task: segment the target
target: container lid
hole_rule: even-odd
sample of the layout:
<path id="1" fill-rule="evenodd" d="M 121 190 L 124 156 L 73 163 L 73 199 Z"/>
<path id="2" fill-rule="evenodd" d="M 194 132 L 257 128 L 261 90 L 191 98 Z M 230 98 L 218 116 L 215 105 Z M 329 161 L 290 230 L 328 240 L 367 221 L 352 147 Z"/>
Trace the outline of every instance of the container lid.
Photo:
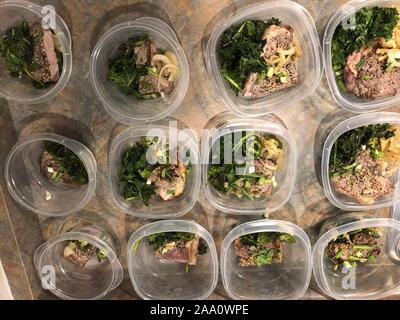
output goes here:
<path id="1" fill-rule="evenodd" d="M 297 149 L 295 141 L 291 134 L 282 125 L 269 121 L 254 119 L 247 119 L 238 117 L 231 120 L 217 128 L 209 130 L 202 137 L 202 184 L 205 195 L 209 202 L 217 209 L 224 212 L 241 215 L 252 215 L 265 213 L 265 211 L 272 212 L 278 210 L 289 200 L 293 190 L 297 172 Z M 211 162 L 210 155 L 214 145 L 223 136 L 240 131 L 262 133 L 270 134 L 275 136 L 283 142 L 283 161 L 282 166 L 276 173 L 276 179 L 278 186 L 271 196 L 253 200 L 242 198 L 240 199 L 231 195 L 226 195 L 218 191 L 208 183 L 208 172 Z"/>
<path id="2" fill-rule="evenodd" d="M 339 88 L 336 81 L 332 65 L 332 57 L 331 53 L 332 45 L 332 40 L 335 30 L 342 21 L 347 21 L 350 17 L 354 16 L 356 12 L 365 7 L 371 7 L 376 6 L 383 7 L 387 6 L 398 5 L 399 1 L 387 0 L 354 0 L 348 2 L 337 10 L 337 11 L 332 17 L 325 30 L 323 41 L 323 55 L 326 74 L 330 90 L 336 102 L 343 108 L 354 113 L 365 113 L 375 111 L 398 104 L 400 100 L 400 96 L 390 97 L 385 97 L 377 98 L 373 100 L 360 98 L 351 93 L 342 92 Z"/>
<path id="3" fill-rule="evenodd" d="M 377 218 L 367 219 L 356 219 L 359 214 L 354 214 L 355 221 L 337 225 L 333 224 L 330 230 L 323 234 L 315 244 L 312 255 L 314 276 L 319 287 L 326 295 L 336 299 L 369 299 L 374 300 L 383 298 L 400 292 L 400 222 L 392 219 Z M 362 263 L 358 263 L 356 267 L 347 268 L 342 266 L 335 268 L 333 263 L 327 256 L 326 249 L 329 242 L 335 239 L 340 235 L 354 231 L 365 229 L 366 228 L 378 228 L 381 236 L 377 239 L 380 252 L 375 262 L 369 261 Z"/>
<path id="4" fill-rule="evenodd" d="M 36 134 L 20 139 L 18 143 L 13 147 L 6 160 L 5 167 L 5 178 L 8 190 L 14 200 L 24 207 L 40 215 L 51 217 L 58 217 L 65 216 L 78 211 L 84 207 L 90 200 L 95 193 L 97 164 L 93 155 L 89 149 L 81 143 L 56 134 L 48 134 Z M 46 177 L 42 172 L 41 160 L 44 152 L 44 141 L 48 141 L 55 142 L 64 146 L 77 155 L 82 162 L 86 170 L 88 177 L 88 183 L 83 185 L 68 185 L 65 183 L 56 183 Z"/>
<path id="5" fill-rule="evenodd" d="M 255 117 L 274 112 L 279 109 L 290 106 L 300 101 L 313 93 L 319 84 L 322 77 L 323 66 L 322 63 L 320 43 L 314 22 L 310 14 L 304 7 L 297 3 L 290 1 L 280 0 L 278 1 L 270 1 L 259 4 L 247 6 L 236 11 L 234 15 L 222 20 L 216 27 L 211 35 L 206 48 L 206 65 L 209 76 L 226 106 L 238 115 L 249 117 Z M 221 70 L 217 54 L 221 36 L 226 29 L 233 25 L 236 25 L 248 19 L 267 20 L 274 17 L 278 18 L 285 24 L 290 25 L 294 30 L 294 34 L 301 47 L 303 53 L 298 62 L 298 66 L 299 82 L 295 87 L 277 92 L 271 95 L 262 98 L 254 99 L 250 99 L 236 96 L 223 76 Z"/>
<path id="6" fill-rule="evenodd" d="M 218 278 L 218 260 L 216 248 L 213 238 L 207 230 L 195 222 L 182 220 L 170 220 L 154 222 L 146 225 L 135 231 L 132 235 L 128 243 L 127 250 L 129 275 L 135 290 L 140 297 L 144 299 L 158 300 L 162 299 L 175 300 L 195 300 L 206 299 L 214 290 L 217 284 Z M 173 263 L 161 261 L 155 257 L 154 251 L 149 244 L 146 238 L 151 235 L 166 232 L 186 232 L 196 234 L 207 246 L 207 253 L 198 257 L 196 265 L 187 267 L 182 263 Z"/>
<path id="7" fill-rule="evenodd" d="M 222 244 L 220 261 L 221 263 L 221 274 L 224 287 L 230 297 L 234 299 L 256 299 L 265 300 L 298 299 L 302 297 L 306 291 L 310 281 L 312 268 L 311 265 L 311 246 L 309 238 L 301 228 L 294 224 L 288 222 L 276 220 L 260 220 L 242 224 L 233 229 L 226 237 Z M 285 243 L 283 247 L 283 259 L 281 264 L 273 264 L 260 267 L 255 266 L 245 267 L 239 266 L 239 261 L 233 244 L 235 240 L 242 236 L 262 232 L 270 232 L 287 233 L 295 237 L 295 243 Z"/>
<path id="8" fill-rule="evenodd" d="M 123 279 L 123 269 L 117 258 L 114 248 L 102 237 L 101 233 L 93 228 L 84 228 L 79 230 L 57 235 L 41 245 L 35 252 L 34 257 L 35 266 L 42 283 L 43 288 L 48 290 L 61 299 L 92 300 L 102 298 L 112 290 L 119 286 Z M 106 259 L 98 261 L 95 255 L 82 267 L 64 257 L 64 252 L 67 242 L 72 240 L 88 242 L 105 255 Z"/>
<path id="9" fill-rule="evenodd" d="M 398 113 L 388 112 L 378 112 L 376 113 L 358 115 L 345 120 L 335 127 L 328 136 L 325 142 L 322 154 L 321 170 L 323 187 L 326 195 L 330 202 L 341 209 L 348 211 L 360 211 L 376 209 L 391 206 L 400 199 L 399 194 L 395 191 L 385 196 L 379 198 L 375 200 L 374 204 L 370 205 L 364 205 L 360 204 L 353 199 L 336 191 L 334 186 L 330 179 L 329 172 L 329 165 L 332 148 L 337 139 L 347 131 L 360 127 L 379 123 L 400 124 L 400 116 Z M 398 186 L 398 170 L 391 178 L 397 191 Z"/>

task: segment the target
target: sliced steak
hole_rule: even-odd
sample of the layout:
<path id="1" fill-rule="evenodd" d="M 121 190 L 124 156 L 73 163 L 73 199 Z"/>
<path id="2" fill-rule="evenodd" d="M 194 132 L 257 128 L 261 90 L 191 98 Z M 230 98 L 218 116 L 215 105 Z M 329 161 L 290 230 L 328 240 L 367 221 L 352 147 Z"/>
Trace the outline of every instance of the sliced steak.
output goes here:
<path id="1" fill-rule="evenodd" d="M 79 265 L 80 267 L 84 267 L 87 263 L 93 256 L 95 253 L 96 249 L 95 247 L 91 245 L 87 246 L 88 247 L 84 249 L 78 248 L 80 247 L 73 242 L 69 243 L 64 249 L 64 257 L 68 259 L 74 263 Z"/>
<path id="2" fill-rule="evenodd" d="M 386 172 L 383 167 L 379 162 L 374 160 L 368 151 L 362 151 L 356 158 L 356 162 L 362 167 L 354 174 L 348 174 L 333 178 L 332 181 L 337 191 L 354 199 L 361 204 L 370 205 L 374 203 L 375 199 L 393 192 L 394 188 L 393 184 L 386 176 Z"/>
<path id="3" fill-rule="evenodd" d="M 178 165 L 162 166 L 158 167 L 154 169 L 150 176 L 149 181 L 155 185 L 157 194 L 164 200 L 168 201 L 176 198 L 183 194 L 185 186 L 186 180 L 186 167 L 183 163 L 179 162 Z"/>
<path id="4" fill-rule="evenodd" d="M 277 54 L 278 49 L 288 50 L 293 42 L 294 40 L 293 33 L 293 29 L 289 26 L 285 26 L 271 25 L 266 29 L 264 33 L 263 38 L 266 42 L 264 49 L 263 55 L 267 60 L 271 56 Z"/>
<path id="5" fill-rule="evenodd" d="M 196 237 L 195 239 L 185 242 L 181 241 L 168 243 L 168 244 L 161 248 L 156 251 L 155 255 L 158 259 L 170 262 L 184 263 L 188 263 L 190 265 L 196 265 L 197 261 L 198 254 L 199 238 Z"/>
<path id="6" fill-rule="evenodd" d="M 139 79 L 139 92 L 142 94 L 155 94 L 153 93 L 159 94 L 164 93 L 162 94 L 169 95 L 174 89 L 174 82 L 163 78 L 159 78 L 155 76 L 151 75 L 147 75 L 145 76 L 141 76 Z"/>
<path id="7" fill-rule="evenodd" d="M 146 42 L 141 45 L 137 47 L 134 47 L 135 62 L 136 66 L 144 66 L 148 64 L 150 64 L 151 56 L 151 50 L 149 42 Z"/>

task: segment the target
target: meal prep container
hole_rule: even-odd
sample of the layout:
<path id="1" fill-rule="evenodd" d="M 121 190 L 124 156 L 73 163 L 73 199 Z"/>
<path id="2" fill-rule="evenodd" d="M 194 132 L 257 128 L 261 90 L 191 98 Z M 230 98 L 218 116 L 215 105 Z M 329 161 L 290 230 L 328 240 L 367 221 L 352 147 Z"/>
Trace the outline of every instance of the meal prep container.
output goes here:
<path id="1" fill-rule="evenodd" d="M 329 161 L 332 148 L 337 139 L 343 134 L 348 131 L 362 126 L 366 126 L 372 124 L 384 123 L 395 124 L 400 124 L 400 116 L 398 113 L 386 112 L 378 112 L 376 113 L 358 115 L 343 121 L 334 128 L 328 136 L 325 142 L 322 154 L 322 161 L 321 165 L 322 171 L 322 181 L 324 190 L 327 197 L 332 204 L 343 210 L 350 211 L 358 211 L 371 210 L 391 206 L 395 203 L 400 200 L 400 196 L 397 191 L 398 189 L 398 172 L 393 175 L 391 179 L 395 186 L 395 190 L 392 193 L 380 198 L 376 199 L 374 204 L 370 205 L 362 205 L 358 203 L 353 199 L 343 194 L 338 193 L 335 188 L 329 177 Z"/>
<path id="2" fill-rule="evenodd" d="M 162 219 L 177 218 L 183 216 L 193 208 L 198 198 L 200 187 L 200 176 L 199 153 L 197 144 L 190 135 L 181 130 L 176 130 L 167 126 L 154 124 L 152 125 L 141 125 L 126 129 L 115 138 L 111 146 L 109 154 L 109 167 L 108 178 L 114 202 L 120 208 L 130 215 L 141 218 L 152 219 Z M 169 201 L 162 200 L 157 194 L 152 196 L 149 207 L 145 206 L 142 200 L 126 201 L 120 191 L 118 183 L 118 175 L 121 157 L 124 152 L 135 144 L 142 136 L 151 137 L 165 137 L 170 145 L 175 144 L 179 149 L 179 154 L 184 154 L 190 150 L 191 167 L 186 179 L 186 183 L 184 192 L 181 196 Z"/>
<path id="3" fill-rule="evenodd" d="M 90 300 L 99 299 L 105 296 L 111 291 L 119 286 L 123 279 L 123 269 L 117 258 L 114 242 L 110 235 L 101 229 L 93 226 L 87 226 L 82 228 L 78 228 L 66 233 L 60 234 L 52 238 L 38 247 L 34 255 L 34 262 L 38 275 L 46 289 L 50 290 L 53 294 L 62 299 Z M 86 241 L 104 252 L 108 259 L 98 262 L 95 256 L 86 263 L 85 267 L 81 267 L 64 257 L 64 249 L 68 240 Z"/>
<path id="4" fill-rule="evenodd" d="M 0 56 L 0 97 L 5 99 L 14 101 L 19 103 L 30 104 L 39 104 L 47 101 L 57 96 L 65 87 L 70 77 L 72 70 L 72 60 L 71 37 L 68 27 L 59 15 L 55 13 L 55 29 L 54 31 L 60 45 L 60 49 L 63 53 L 63 66 L 60 78 L 56 84 L 44 89 L 37 89 L 28 81 L 10 76 L 5 68 L 4 58 Z M 16 0 L 14 1 L 4 1 L 0 2 L 0 16 L 2 17 L 0 21 L 0 35 L 4 34 L 9 28 L 17 24 L 23 20 L 27 21 L 30 25 L 37 22 L 41 22 L 43 17 L 49 14 L 48 9 L 29 2 Z"/>
<path id="5" fill-rule="evenodd" d="M 152 299 L 159 300 L 163 299 L 174 300 L 197 300 L 206 299 L 214 290 L 217 284 L 218 276 L 218 258 L 214 240 L 208 231 L 197 223 L 191 221 L 177 220 L 170 220 L 166 221 L 160 221 L 148 224 L 142 227 L 133 233 L 129 241 L 127 249 L 129 275 L 135 290 L 140 297 L 144 299 Z M 198 257 L 196 266 L 190 266 L 188 272 L 185 271 L 185 264 L 181 263 L 171 263 L 159 261 L 155 256 L 153 250 L 145 237 L 155 234 L 165 232 L 187 232 L 196 234 L 204 241 L 208 248 L 207 253 Z M 135 245 L 136 251 L 132 249 Z"/>
<path id="6" fill-rule="evenodd" d="M 353 0 L 342 6 L 333 16 L 329 22 L 325 31 L 323 41 L 323 55 L 326 74 L 330 90 L 335 100 L 342 108 L 355 113 L 365 113 L 375 111 L 398 104 L 400 100 L 400 95 L 393 97 L 385 97 L 377 98 L 373 100 L 369 99 L 360 98 L 352 93 L 346 93 L 341 91 L 338 86 L 335 77 L 332 65 L 331 44 L 334 33 L 338 25 L 344 20 L 345 21 L 355 15 L 356 12 L 365 7 L 372 7 L 376 6 L 383 7 L 396 6 L 400 5 L 400 1 L 392 0 Z"/>
<path id="7" fill-rule="evenodd" d="M 317 87 L 321 80 L 323 67 L 322 63 L 320 43 L 314 22 L 308 11 L 301 5 L 291 1 L 281 0 L 265 2 L 259 4 L 247 6 L 239 10 L 232 16 L 225 19 L 218 24 L 209 39 L 206 50 L 206 65 L 208 73 L 213 85 L 227 107 L 236 113 L 248 117 L 255 117 L 274 112 L 284 107 L 289 107 L 293 105 L 312 94 Z M 275 16 L 280 19 L 283 24 L 287 24 L 293 27 L 295 36 L 301 47 L 303 53 L 298 62 L 298 67 L 299 81 L 295 87 L 277 92 L 262 98 L 252 99 L 236 96 L 234 92 L 222 75 L 217 52 L 220 44 L 220 39 L 224 31 L 233 25 L 236 25 L 248 19 L 256 19 L 265 21 Z"/>
<path id="8" fill-rule="evenodd" d="M 227 235 L 222 244 L 220 260 L 222 281 L 225 289 L 231 298 L 248 300 L 253 299 L 267 300 L 297 299 L 301 298 L 307 290 L 310 281 L 312 268 L 311 261 L 311 246 L 309 238 L 303 230 L 294 224 L 288 222 L 276 220 L 261 220 L 244 223 L 235 228 Z M 292 235 L 296 238 L 296 243 L 285 243 L 283 251 L 283 264 L 275 264 L 258 267 L 243 267 L 239 266 L 238 259 L 233 244 L 234 240 L 242 236 L 260 232 L 274 232 L 287 233 Z"/>
<path id="9" fill-rule="evenodd" d="M 319 287 L 325 294 L 335 299 L 350 299 L 375 300 L 400 293 L 400 222 L 392 219 L 376 218 L 372 218 L 367 215 L 359 213 L 348 213 L 329 219 L 321 228 L 321 236 L 314 247 L 312 256 L 314 276 Z M 383 234 L 378 242 L 381 246 L 381 251 L 375 262 L 359 263 L 356 268 L 345 269 L 341 270 L 341 266 L 337 271 L 333 271 L 333 264 L 327 256 L 325 252 L 326 247 L 330 241 L 342 234 L 352 231 L 371 227 L 376 227 L 380 228 Z"/>
<path id="10" fill-rule="evenodd" d="M 19 140 L 19 141 L 12 149 L 6 160 L 5 169 L 5 178 L 8 190 L 14 200 L 27 209 L 41 215 L 51 217 L 61 217 L 78 211 L 84 207 L 90 200 L 95 193 L 97 164 L 93 155 L 89 149 L 81 143 L 55 134 L 36 134 Z M 68 148 L 76 154 L 85 166 L 88 176 L 88 184 L 80 186 L 71 186 L 61 183 L 55 183 L 46 178 L 41 171 L 41 157 L 44 150 L 44 141 L 52 141 L 63 145 Z"/>
<path id="11" fill-rule="evenodd" d="M 187 60 L 184 52 L 173 30 L 164 22 L 158 19 L 150 17 L 145 17 L 119 24 L 113 27 L 102 36 L 95 47 L 91 57 L 91 69 L 90 71 L 91 81 L 97 96 L 101 101 L 108 113 L 117 121 L 128 125 L 142 121 L 155 121 L 164 118 L 177 109 L 182 102 L 186 94 L 189 83 L 189 69 Z M 179 63 L 180 75 L 171 94 L 163 98 L 144 100 L 137 99 L 131 96 L 127 96 L 111 85 L 107 80 L 107 76 L 109 61 L 116 53 L 121 44 L 134 37 L 146 35 L 146 34 L 155 42 L 156 46 L 173 52 L 176 56 Z"/>
<path id="12" fill-rule="evenodd" d="M 292 136 L 282 125 L 270 120 L 249 119 L 235 116 L 229 113 L 223 113 L 219 122 L 210 121 L 206 128 L 207 129 L 202 137 L 202 184 L 205 195 L 209 202 L 217 209 L 224 212 L 241 215 L 247 215 L 262 214 L 266 211 L 271 212 L 278 210 L 288 201 L 292 193 L 297 173 L 297 151 L 296 144 Z M 276 174 L 276 179 L 278 186 L 269 197 L 251 200 L 244 197 L 240 199 L 233 195 L 226 195 L 218 191 L 208 183 L 208 170 L 212 163 L 211 151 L 215 143 L 223 136 L 241 131 L 266 133 L 274 135 L 283 142 L 283 163 L 282 167 Z"/>

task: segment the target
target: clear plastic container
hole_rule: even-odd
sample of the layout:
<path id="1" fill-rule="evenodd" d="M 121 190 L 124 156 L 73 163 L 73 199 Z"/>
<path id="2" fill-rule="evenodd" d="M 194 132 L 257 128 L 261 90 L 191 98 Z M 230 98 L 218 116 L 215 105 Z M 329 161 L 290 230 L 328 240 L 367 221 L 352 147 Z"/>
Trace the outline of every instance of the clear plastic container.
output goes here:
<path id="1" fill-rule="evenodd" d="M 5 178 L 8 190 L 14 200 L 24 207 L 40 215 L 51 217 L 61 217 L 78 211 L 84 207 L 90 200 L 95 193 L 97 164 L 93 155 L 89 149 L 81 143 L 55 134 L 37 134 L 22 139 L 13 147 L 6 160 L 5 169 Z M 81 160 L 85 167 L 88 175 L 88 184 L 80 186 L 73 186 L 61 183 L 55 183 L 44 176 L 41 171 L 41 157 L 44 151 L 44 141 L 52 141 L 63 145 L 75 153 Z"/>
<path id="2" fill-rule="evenodd" d="M 114 139 L 109 152 L 109 167 L 108 178 L 114 202 L 120 208 L 130 215 L 141 218 L 152 219 L 168 219 L 181 217 L 190 211 L 194 206 L 198 198 L 200 187 L 200 176 L 199 153 L 197 144 L 191 136 L 183 131 L 169 126 L 152 124 L 153 125 L 142 125 L 127 129 L 121 133 Z M 126 201 L 119 189 L 118 176 L 121 158 L 122 154 L 130 147 L 131 147 L 144 136 L 149 138 L 154 137 L 164 137 L 172 150 L 170 151 L 178 150 L 180 155 L 186 154 L 186 151 L 190 151 L 190 157 L 191 167 L 186 179 L 185 189 L 182 195 L 170 201 L 164 201 L 157 195 L 152 196 L 149 206 L 145 206 L 142 200 Z"/>
<path id="3" fill-rule="evenodd" d="M 253 119 L 238 117 L 229 113 L 222 113 L 218 117 L 207 124 L 206 129 L 202 138 L 202 147 L 201 151 L 202 161 L 202 186 L 206 197 L 211 204 L 218 210 L 232 214 L 247 215 L 262 214 L 266 211 L 271 212 L 278 210 L 287 202 L 292 194 L 297 172 L 297 151 L 296 144 L 293 137 L 284 127 L 271 117 L 267 120 Z M 240 131 L 266 133 L 274 135 L 282 141 L 283 145 L 283 158 L 282 167 L 276 173 L 276 179 L 278 186 L 274 190 L 271 196 L 253 200 L 248 199 L 244 197 L 240 199 L 232 195 L 226 195 L 212 187 L 208 182 L 208 171 L 212 162 L 210 157 L 213 146 L 223 136 Z"/>
<path id="4" fill-rule="evenodd" d="M 329 177 L 329 164 L 331 151 L 334 144 L 341 135 L 350 130 L 363 126 L 381 123 L 400 124 L 400 116 L 398 113 L 386 112 L 379 112 L 361 115 L 358 115 L 343 121 L 334 128 L 328 136 L 323 147 L 321 169 L 322 167 L 322 173 L 321 173 L 323 186 L 326 196 L 332 204 L 343 210 L 350 211 L 358 211 L 371 210 L 391 206 L 400 199 L 399 195 L 397 191 L 399 183 L 398 180 L 398 170 L 391 178 L 391 179 L 395 186 L 395 191 L 385 196 L 379 198 L 375 200 L 374 204 L 370 205 L 364 205 L 360 204 L 353 199 L 336 191 L 334 186 Z"/>
<path id="5" fill-rule="evenodd" d="M 34 263 L 43 287 L 48 290 L 61 299 L 90 300 L 99 299 L 105 296 L 111 291 L 119 286 L 123 279 L 123 269 L 117 257 L 114 242 L 110 235 L 100 228 L 93 226 L 87 226 L 82 228 L 78 228 L 66 233 L 60 234 L 50 239 L 37 248 L 34 255 Z M 66 242 L 71 240 L 82 241 L 86 241 L 101 251 L 106 255 L 107 259 L 100 261 L 97 260 L 96 254 L 82 267 L 64 257 L 64 250 L 66 246 Z"/>
<path id="6" fill-rule="evenodd" d="M 244 223 L 235 228 L 227 235 L 222 244 L 220 260 L 222 281 L 225 289 L 231 298 L 248 300 L 252 299 L 267 300 L 299 299 L 304 295 L 308 287 L 310 281 L 312 269 L 311 260 L 311 246 L 309 238 L 303 230 L 296 225 L 289 222 L 274 220 L 261 220 Z M 260 267 L 243 267 L 239 266 L 238 259 L 233 244 L 234 240 L 244 235 L 251 234 L 260 232 L 272 232 L 287 233 L 293 235 L 296 241 L 295 243 L 285 243 L 283 250 L 283 260 L 282 264 L 277 264 L 267 265 Z"/>
<path id="7" fill-rule="evenodd" d="M 60 45 L 60 49 L 63 54 L 63 66 L 60 78 L 56 84 L 44 89 L 37 89 L 27 80 L 9 76 L 4 63 L 4 58 L 0 57 L 0 97 L 20 103 L 27 104 L 39 104 L 47 101 L 57 96 L 65 87 L 70 77 L 72 70 L 72 59 L 71 36 L 68 27 L 59 15 L 55 13 L 55 29 L 54 31 Z M 0 2 L 0 15 L 2 18 L 0 22 L 0 35 L 4 34 L 9 28 L 24 20 L 28 22 L 28 24 L 41 23 L 44 16 L 49 13 L 46 9 L 42 14 L 42 6 L 28 2 L 19 0 L 7 1 L 9 0 Z"/>
<path id="8" fill-rule="evenodd" d="M 91 57 L 91 67 L 90 71 L 91 81 L 97 96 L 103 104 L 107 112 L 117 121 L 128 125 L 142 121 L 154 121 L 162 119 L 169 115 L 179 107 L 185 96 L 188 88 L 189 80 L 189 69 L 187 60 L 184 52 L 173 30 L 164 22 L 158 19 L 150 17 L 145 17 L 119 24 L 113 27 L 102 36 L 95 47 Z M 115 55 L 120 45 L 131 38 L 147 34 L 155 43 L 157 47 L 172 51 L 176 55 L 179 65 L 180 71 L 180 75 L 171 94 L 163 98 L 144 100 L 137 99 L 131 96 L 127 96 L 111 85 L 107 80 L 107 75 L 109 59 Z"/>
<path id="9" fill-rule="evenodd" d="M 127 249 L 129 275 L 135 290 L 141 298 L 159 300 L 165 299 L 172 300 L 197 300 L 206 299 L 214 290 L 217 284 L 218 278 L 218 258 L 214 240 L 208 231 L 197 223 L 191 221 L 177 220 L 170 220 L 166 221 L 160 221 L 148 224 L 142 227 L 133 233 L 129 241 Z M 207 253 L 198 257 L 197 264 L 189 267 L 189 270 L 185 270 L 185 265 L 181 263 L 171 263 L 160 261 L 155 257 L 154 252 L 149 243 L 145 238 L 151 235 L 164 232 L 187 232 L 196 234 L 204 241 L 208 248 Z"/>
<path id="10" fill-rule="evenodd" d="M 338 86 L 335 77 L 332 65 L 331 44 L 334 33 L 337 27 L 341 22 L 346 20 L 355 15 L 355 13 L 364 7 L 372 7 L 376 6 L 383 7 L 396 6 L 400 5 L 400 1 L 392 0 L 354 0 L 348 2 L 340 8 L 332 17 L 325 30 L 323 41 L 323 55 L 326 74 L 330 90 L 335 100 L 342 108 L 355 113 L 365 113 L 375 111 L 398 104 L 400 100 L 400 96 L 392 97 L 383 97 L 372 100 L 358 97 L 352 93 L 346 93 L 341 91 Z"/>
<path id="11" fill-rule="evenodd" d="M 321 235 L 314 247 L 312 256 L 313 264 L 313 271 L 316 282 L 323 293 L 335 299 L 347 299 L 374 300 L 379 299 L 400 293 L 400 222 L 391 219 L 377 218 L 373 218 L 369 215 L 358 213 L 349 213 L 339 215 L 326 221 L 322 226 L 321 231 Z M 373 227 L 380 228 L 382 235 L 378 242 L 380 246 L 381 251 L 375 262 L 371 262 L 359 263 L 356 268 L 345 269 L 345 268 L 334 271 L 333 264 L 327 256 L 325 251 L 328 243 L 339 235 L 353 231 Z"/>
<path id="12" fill-rule="evenodd" d="M 281 0 L 265 2 L 259 4 L 247 6 L 237 11 L 234 15 L 223 20 L 218 24 L 209 39 L 206 50 L 206 65 L 208 73 L 213 85 L 216 89 L 227 107 L 236 113 L 248 117 L 255 117 L 273 112 L 284 107 L 288 107 L 293 105 L 312 94 L 319 84 L 322 77 L 323 66 L 322 63 L 322 53 L 318 36 L 314 22 L 309 12 L 301 5 L 291 1 Z M 298 62 L 298 67 L 299 81 L 295 87 L 286 90 L 282 90 L 268 96 L 262 98 L 252 99 L 236 96 L 234 92 L 224 78 L 220 70 L 220 66 L 217 53 L 220 43 L 220 39 L 224 31 L 233 25 L 239 24 L 245 20 L 250 19 L 257 19 L 265 21 L 273 17 L 279 18 L 283 23 L 293 27 L 295 36 L 299 43 L 303 52 L 301 57 Z"/>

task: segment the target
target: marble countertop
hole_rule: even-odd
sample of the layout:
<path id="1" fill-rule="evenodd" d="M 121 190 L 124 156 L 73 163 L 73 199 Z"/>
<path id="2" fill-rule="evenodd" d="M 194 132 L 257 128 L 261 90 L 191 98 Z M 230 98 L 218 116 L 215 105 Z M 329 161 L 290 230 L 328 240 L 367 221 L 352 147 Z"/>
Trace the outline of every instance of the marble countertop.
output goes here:
<path id="1" fill-rule="evenodd" d="M 42 105 L 24 105 L 0 100 L 0 136 L 5 138 L 0 139 L 0 168 L 3 168 L 5 158 L 18 137 L 41 132 L 54 132 L 85 142 L 95 154 L 98 164 L 98 182 L 95 196 L 82 212 L 62 219 L 43 219 L 19 206 L 10 198 L 4 183 L 4 176 L 0 176 L 0 257 L 9 282 L 11 291 L 15 299 L 53 299 L 54 297 L 42 289 L 33 265 L 33 252 L 42 242 L 65 228 L 84 221 L 99 223 L 111 231 L 117 238 L 120 260 L 125 270 L 125 279 L 119 288 L 109 294 L 105 299 L 137 299 L 126 269 L 126 244 L 133 231 L 149 221 L 135 219 L 126 215 L 113 204 L 106 179 L 108 150 L 113 137 L 125 127 L 115 122 L 106 112 L 92 89 L 89 78 L 89 61 L 91 52 L 100 36 L 111 26 L 119 22 L 144 16 L 154 16 L 166 21 L 175 31 L 188 58 L 191 72 L 189 90 L 181 106 L 172 116 L 199 133 L 211 118 L 227 109 L 217 95 L 212 92 L 204 63 L 205 44 L 213 28 L 220 18 L 253 1 L 245 0 L 156 0 L 152 1 L 118 0 L 47 0 L 34 3 L 54 5 L 69 27 L 72 35 L 74 64 L 71 78 L 66 87 L 58 97 Z M 324 76 L 318 89 L 309 98 L 276 113 L 293 135 L 298 145 L 298 177 L 293 195 L 288 203 L 279 211 L 272 213 L 270 217 L 294 222 L 304 228 L 313 242 L 319 223 L 339 210 L 327 201 L 318 179 L 320 154 L 324 136 L 334 120 L 348 116 L 335 103 L 330 93 Z M 261 217 L 237 217 L 214 211 L 202 193 L 197 205 L 185 219 L 193 218 L 211 231 L 219 250 L 223 238 L 238 223 Z M 298 2 L 308 9 L 316 23 L 320 39 L 331 15 L 346 1 L 324 0 L 303 0 Z M 324 299 L 313 282 L 303 299 Z M 220 281 L 210 299 L 228 299 Z M 388 216 L 388 210 L 381 210 L 374 215 Z M 388 109 L 398 111 L 399 107 Z"/>

